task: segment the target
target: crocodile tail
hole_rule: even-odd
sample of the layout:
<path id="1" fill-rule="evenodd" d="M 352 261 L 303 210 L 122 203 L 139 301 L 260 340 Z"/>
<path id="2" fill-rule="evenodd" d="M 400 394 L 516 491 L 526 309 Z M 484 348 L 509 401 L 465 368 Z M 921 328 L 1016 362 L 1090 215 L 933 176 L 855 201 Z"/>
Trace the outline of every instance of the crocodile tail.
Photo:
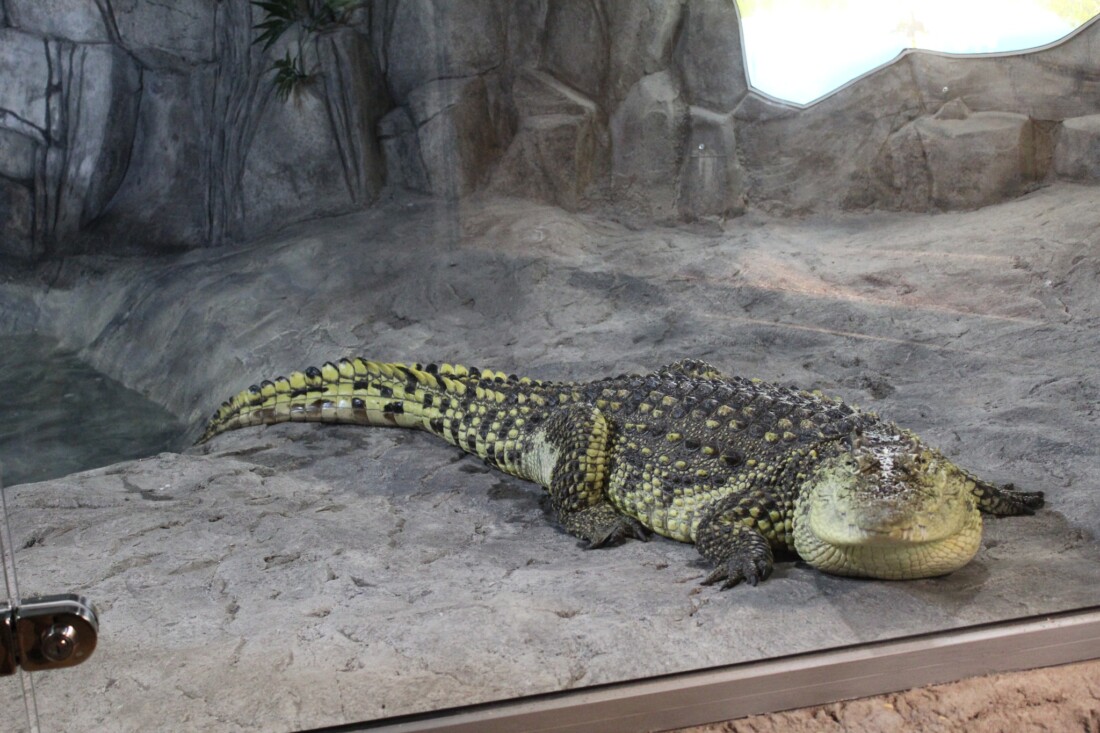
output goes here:
<path id="1" fill-rule="evenodd" d="M 359 358 L 344 359 L 336 363 L 331 362 L 253 385 L 223 403 L 213 415 L 196 444 L 200 444 L 223 432 L 242 427 L 293 421 L 421 428 L 442 435 L 444 414 L 451 396 L 460 398 L 465 394 L 471 377 L 476 381 L 483 373 L 479 369 L 447 364 L 429 365 L 374 362 Z"/>

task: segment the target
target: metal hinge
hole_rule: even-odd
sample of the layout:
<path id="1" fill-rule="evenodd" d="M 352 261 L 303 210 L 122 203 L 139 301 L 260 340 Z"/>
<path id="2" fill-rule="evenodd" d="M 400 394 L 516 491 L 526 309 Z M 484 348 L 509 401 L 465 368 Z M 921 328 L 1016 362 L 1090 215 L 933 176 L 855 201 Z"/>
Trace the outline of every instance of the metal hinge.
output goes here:
<path id="1" fill-rule="evenodd" d="M 52 670 L 80 664 L 92 654 L 97 643 L 98 619 L 94 606 L 84 597 L 72 594 L 65 594 L 29 598 L 14 606 L 7 602 L 0 603 L 0 676 L 13 675 L 20 667 L 26 671 Z"/>

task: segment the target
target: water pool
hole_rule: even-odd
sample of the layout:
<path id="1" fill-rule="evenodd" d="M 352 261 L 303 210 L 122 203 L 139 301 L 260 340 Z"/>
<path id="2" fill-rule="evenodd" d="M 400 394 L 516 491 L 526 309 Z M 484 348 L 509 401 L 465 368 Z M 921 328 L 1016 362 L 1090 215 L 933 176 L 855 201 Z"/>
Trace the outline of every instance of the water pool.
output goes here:
<path id="1" fill-rule="evenodd" d="M 96 370 L 72 353 L 60 349 L 57 343 L 40 335 L 0 336 L 0 378 L 5 386 L 0 404 L 0 473 L 5 485 L 42 481 L 80 471 L 183 447 L 185 427 L 171 412 Z"/>

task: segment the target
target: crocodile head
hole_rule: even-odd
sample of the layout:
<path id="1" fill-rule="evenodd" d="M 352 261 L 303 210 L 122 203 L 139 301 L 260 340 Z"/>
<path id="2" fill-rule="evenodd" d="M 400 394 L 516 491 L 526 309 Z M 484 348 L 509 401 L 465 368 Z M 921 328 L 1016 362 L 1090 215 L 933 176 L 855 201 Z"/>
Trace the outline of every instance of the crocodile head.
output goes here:
<path id="1" fill-rule="evenodd" d="M 802 558 L 819 569 L 833 574 L 891 579 L 909 579 L 942 575 L 962 567 L 974 557 L 980 544 L 982 523 L 971 478 L 937 452 L 927 449 L 913 435 L 890 431 L 884 434 L 867 434 L 854 437 L 840 450 L 824 458 L 802 488 L 795 508 L 794 533 L 795 548 Z"/>

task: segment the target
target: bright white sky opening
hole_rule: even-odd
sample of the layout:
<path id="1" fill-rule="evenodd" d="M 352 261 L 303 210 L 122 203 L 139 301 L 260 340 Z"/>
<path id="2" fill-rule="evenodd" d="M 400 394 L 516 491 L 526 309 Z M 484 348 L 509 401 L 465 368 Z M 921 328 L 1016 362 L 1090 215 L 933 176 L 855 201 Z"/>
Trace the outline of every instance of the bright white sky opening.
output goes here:
<path id="1" fill-rule="evenodd" d="M 781 0 L 741 2 L 744 42 L 750 83 L 757 89 L 777 98 L 805 105 L 864 73 L 892 59 L 906 47 L 957 53 L 979 53 L 1017 51 L 1051 43 L 1073 31 L 1080 23 L 1051 9 L 1058 2 L 1035 0 Z M 1100 0 L 1073 0 L 1076 18 L 1100 13 Z"/>

